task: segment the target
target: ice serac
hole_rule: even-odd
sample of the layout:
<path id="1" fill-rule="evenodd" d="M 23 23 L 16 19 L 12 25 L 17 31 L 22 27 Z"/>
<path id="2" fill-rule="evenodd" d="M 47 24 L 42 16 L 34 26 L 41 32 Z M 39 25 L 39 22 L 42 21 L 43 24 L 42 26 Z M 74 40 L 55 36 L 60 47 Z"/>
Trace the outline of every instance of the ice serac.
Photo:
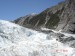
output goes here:
<path id="1" fill-rule="evenodd" d="M 48 34 L 43 33 L 28 29 L 12 23 L 8 22 L 9 21 L 0 20 L 0 56 L 75 56 L 75 48 L 70 47 L 69 44 L 71 43 L 69 40 L 70 43 L 68 44 L 69 43 L 63 44 L 63 42 L 60 42 L 63 41 L 59 39 L 60 41 L 58 41 L 56 36 L 51 34 L 52 33 Z M 63 39 L 68 38 L 67 36 L 70 34 L 66 34 L 66 36 L 62 38 L 65 38 Z M 57 33 L 59 33 L 58 31 Z"/>
<path id="2" fill-rule="evenodd" d="M 30 15 L 28 19 L 28 17 L 26 18 L 19 18 L 19 22 L 18 19 L 14 20 L 14 22 L 20 25 L 30 28 L 37 30 L 41 31 L 40 30 L 40 28 L 43 27 L 50 29 L 60 30 L 63 29 L 61 30 L 68 33 L 72 33 L 75 34 L 75 0 L 66 0 L 62 2 L 61 2 L 56 5 L 52 7 L 48 8 L 40 13 L 36 15 L 32 16 L 32 17 L 33 18 L 29 19 L 31 16 Z M 24 20 L 25 19 L 27 20 Z M 21 23 L 20 24 L 20 22 L 21 22 Z"/>

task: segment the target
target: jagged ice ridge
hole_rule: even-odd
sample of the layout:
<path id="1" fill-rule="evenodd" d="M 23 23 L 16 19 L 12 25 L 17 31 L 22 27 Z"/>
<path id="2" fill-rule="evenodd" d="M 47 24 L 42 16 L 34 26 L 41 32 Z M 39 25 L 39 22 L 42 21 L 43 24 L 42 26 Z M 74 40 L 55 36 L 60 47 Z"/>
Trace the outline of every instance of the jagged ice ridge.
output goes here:
<path id="1" fill-rule="evenodd" d="M 25 28 L 13 23 L 7 22 L 9 21 L 0 20 L 0 56 L 75 56 L 75 48 L 69 47 L 68 45 L 64 45 L 64 44 L 56 40 L 56 36 L 51 36 L 48 34 L 47 34 L 40 32 Z M 68 33 L 67 35 L 69 35 Z M 49 38 L 51 39 L 48 39 Z"/>

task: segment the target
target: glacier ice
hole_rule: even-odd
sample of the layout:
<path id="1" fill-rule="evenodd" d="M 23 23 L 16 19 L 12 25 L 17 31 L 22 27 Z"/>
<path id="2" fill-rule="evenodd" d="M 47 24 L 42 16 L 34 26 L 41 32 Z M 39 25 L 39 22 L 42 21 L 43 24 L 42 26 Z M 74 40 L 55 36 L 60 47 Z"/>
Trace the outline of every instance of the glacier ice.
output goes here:
<path id="1" fill-rule="evenodd" d="M 9 21 L 0 20 L 0 56 L 75 56 L 75 48 L 73 48 L 60 42 L 56 40 L 56 36 L 51 36 L 47 34 L 40 32 L 25 28 L 16 24 L 8 22 Z M 65 34 L 68 35 L 70 34 Z"/>

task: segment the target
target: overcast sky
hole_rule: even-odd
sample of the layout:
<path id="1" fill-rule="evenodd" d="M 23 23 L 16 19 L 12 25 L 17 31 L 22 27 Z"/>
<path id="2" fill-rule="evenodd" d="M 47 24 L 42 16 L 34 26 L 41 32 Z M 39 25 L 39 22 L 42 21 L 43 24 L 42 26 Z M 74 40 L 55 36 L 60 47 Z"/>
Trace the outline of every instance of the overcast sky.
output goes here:
<path id="1" fill-rule="evenodd" d="M 47 8 L 48 8 L 57 4 L 62 1 L 64 0 L 0 0 L 0 19 L 5 20 L 13 20 L 18 18 L 22 16 L 24 16 L 28 14 L 35 13 L 39 13 L 46 9 Z"/>

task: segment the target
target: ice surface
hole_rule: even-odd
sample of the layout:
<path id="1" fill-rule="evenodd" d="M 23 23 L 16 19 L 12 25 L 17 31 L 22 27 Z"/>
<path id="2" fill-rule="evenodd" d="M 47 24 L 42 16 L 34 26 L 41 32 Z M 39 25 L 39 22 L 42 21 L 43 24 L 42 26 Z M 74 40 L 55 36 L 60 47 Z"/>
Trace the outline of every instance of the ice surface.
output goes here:
<path id="1" fill-rule="evenodd" d="M 71 47 L 67 46 L 69 45 L 64 45 L 64 44 L 56 40 L 56 37 L 55 39 L 56 36 L 52 38 L 53 39 L 47 39 L 52 37 L 47 34 L 32 30 L 22 27 L 13 23 L 7 22 L 9 21 L 0 20 L 0 56 L 75 56 L 75 49 Z"/>

